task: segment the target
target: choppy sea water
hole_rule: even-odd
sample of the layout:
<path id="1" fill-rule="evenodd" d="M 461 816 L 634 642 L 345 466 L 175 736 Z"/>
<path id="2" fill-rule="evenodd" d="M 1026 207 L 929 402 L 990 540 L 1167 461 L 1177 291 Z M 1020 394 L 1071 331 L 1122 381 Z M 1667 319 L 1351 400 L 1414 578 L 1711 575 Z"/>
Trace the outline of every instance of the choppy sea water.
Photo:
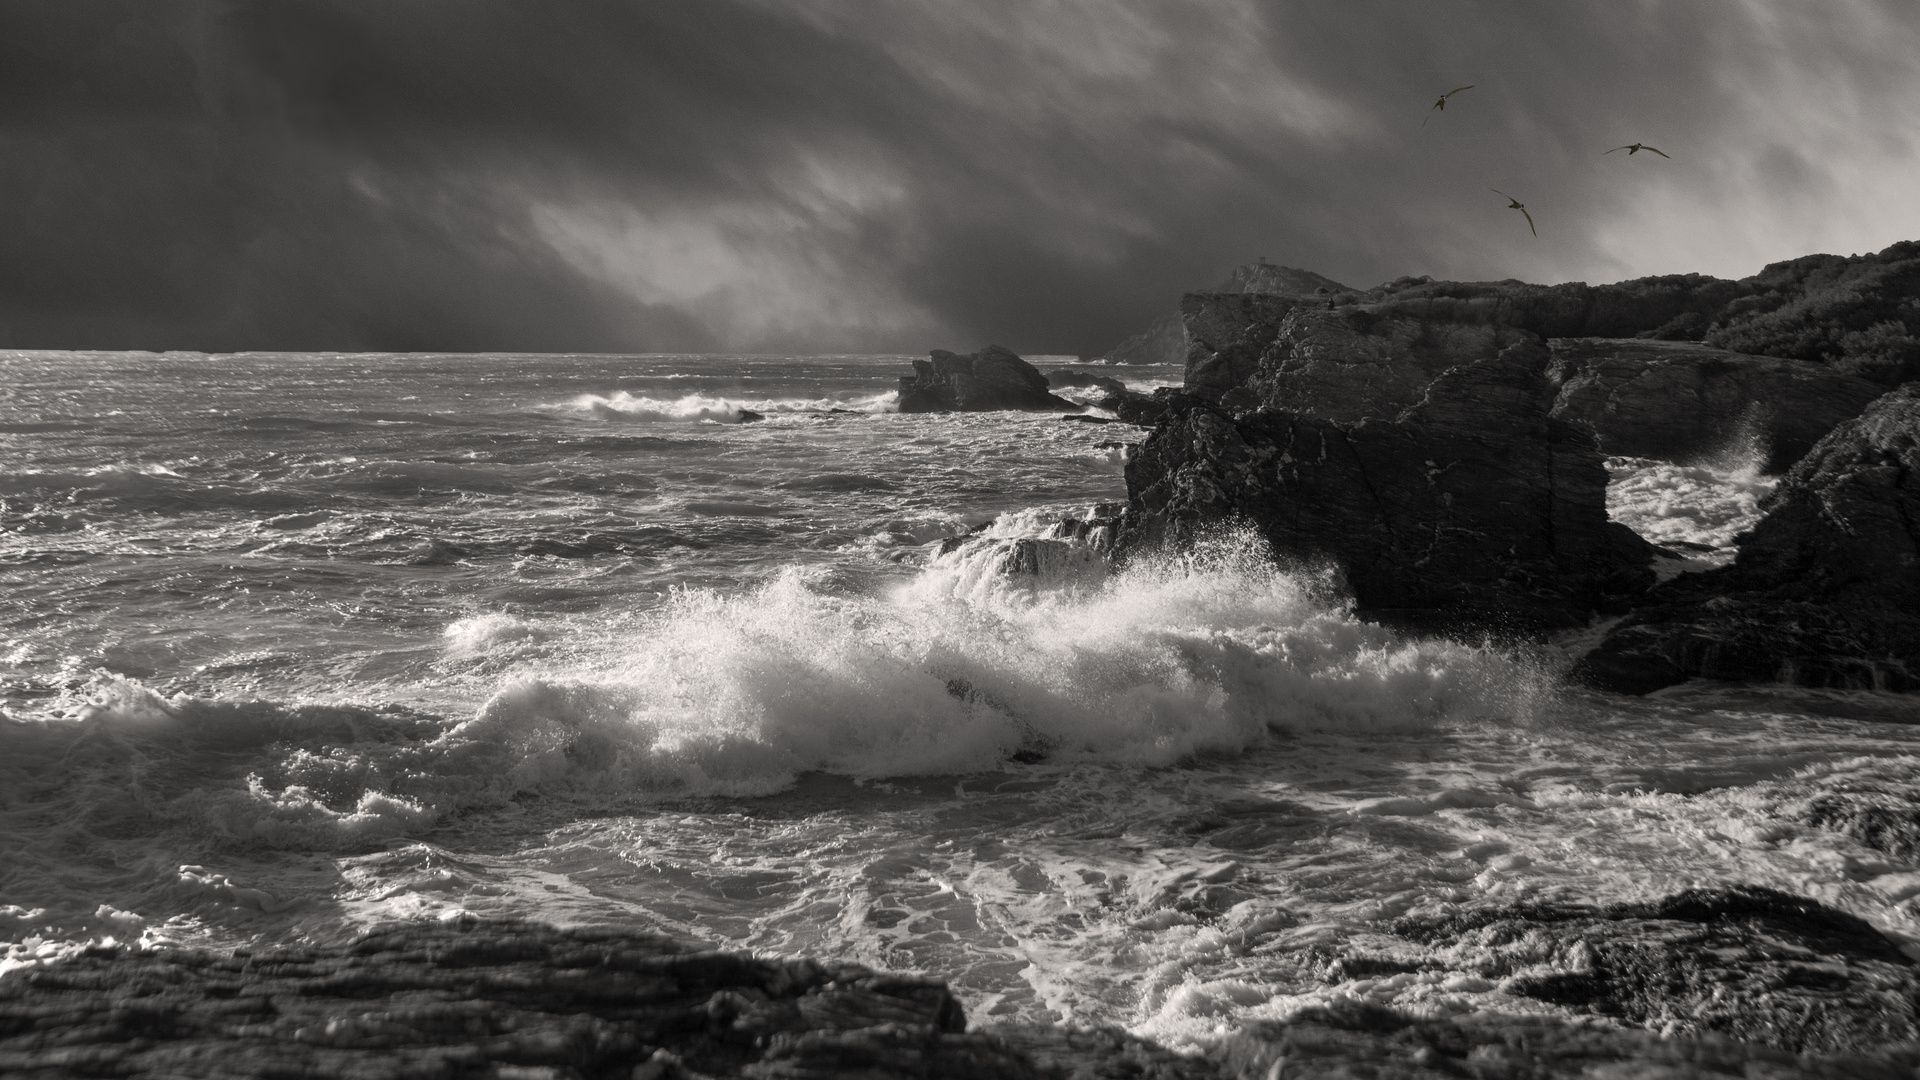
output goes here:
<path id="1" fill-rule="evenodd" d="M 1354 618 L 1324 573 L 1277 568 L 1257 544 L 1228 530 L 1193 553 L 1118 569 L 1077 548 L 1020 577 L 997 572 L 1006 544 L 1125 496 L 1121 467 L 1140 429 L 1018 414 L 903 416 L 890 410 L 905 358 L 10 354 L 0 364 L 0 972 L 49 960 L 94 940 L 208 944 L 337 940 L 376 920 L 479 915 L 632 926 L 732 948 L 831 956 L 949 978 L 975 1018 L 1118 1023 L 1179 1046 L 1340 993 L 1436 1013 L 1549 1010 L 1482 981 L 1404 976 L 1330 981 L 1312 959 L 1397 917 L 1532 900 L 1607 902 L 1714 884 L 1761 884 L 1819 898 L 1920 943 L 1920 867 L 1815 824 L 1804 808 L 1830 791 L 1913 789 L 1920 763 L 1911 698 L 1693 684 L 1639 700 L 1571 690 L 1556 679 L 1564 651 L 1402 637 Z M 1708 462 L 1611 461 L 1613 515 L 1684 553 L 1669 574 L 1723 562 L 1771 482 L 1735 456 Z M 1138 388 L 1179 381 L 1177 369 L 1110 368 Z"/>

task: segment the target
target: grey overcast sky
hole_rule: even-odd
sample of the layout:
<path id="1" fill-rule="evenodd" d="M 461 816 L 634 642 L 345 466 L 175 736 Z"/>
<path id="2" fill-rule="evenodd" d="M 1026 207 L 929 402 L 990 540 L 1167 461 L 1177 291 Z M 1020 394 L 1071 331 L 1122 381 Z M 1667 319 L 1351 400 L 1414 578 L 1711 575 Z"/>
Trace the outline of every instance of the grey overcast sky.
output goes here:
<path id="1" fill-rule="evenodd" d="M 1744 277 L 1767 262 L 1818 251 L 1848 254 L 1920 237 L 1920 0 L 209 0 L 0 0 L 0 346 L 49 348 L 652 351 L 921 351 L 998 342 L 1028 353 L 1100 352 L 1239 264 L 1263 257 L 1363 286 L 1401 275 L 1597 282 L 1674 271 Z M 1539 222 L 1537 239 L 1489 186 L 1516 194 Z M 1440 92 L 1475 84 L 1421 126 Z M 1638 140 L 1673 157 L 1602 151 Z"/>

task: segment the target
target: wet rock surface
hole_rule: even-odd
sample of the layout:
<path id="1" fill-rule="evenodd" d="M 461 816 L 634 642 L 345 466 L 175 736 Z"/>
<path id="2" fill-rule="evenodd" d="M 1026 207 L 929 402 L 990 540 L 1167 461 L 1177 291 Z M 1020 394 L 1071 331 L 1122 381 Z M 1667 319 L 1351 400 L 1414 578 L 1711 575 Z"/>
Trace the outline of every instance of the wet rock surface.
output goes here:
<path id="1" fill-rule="evenodd" d="M 967 1034 L 961 1007 L 939 982 L 805 960 L 775 961 L 689 950 L 666 940 L 610 931 L 560 930 L 517 924 L 411 925 L 377 931 L 342 949 L 286 948 L 228 955 L 197 951 L 138 952 L 105 947 L 50 967 L 12 974 L 0 983 L 0 1072 L 10 1076 L 476 1076 L 579 1077 L 1036 1075 L 1023 1057 L 989 1035 Z"/>
<path id="2" fill-rule="evenodd" d="M 1843 1080 L 1907 1078 L 1920 1060 L 1920 1048 L 1905 1046 L 1863 1053 L 1799 1055 L 1765 1046 L 1711 1038 L 1696 1040 L 1665 1039 L 1651 1034 L 1577 1025 L 1542 1017 L 1522 1016 L 1460 1020 L 1421 1020 L 1384 1008 L 1357 1002 L 1344 1002 L 1303 1012 L 1289 1020 L 1258 1023 L 1228 1037 L 1215 1055 L 1226 1075 L 1238 1078 L 1301 1077 L 1383 1080 L 1549 1080 L 1553 1078 L 1658 1078 L 1662 1080 L 1700 1080 L 1719 1077 L 1801 1077 Z"/>
<path id="3" fill-rule="evenodd" d="M 1606 469 L 1589 433 L 1547 415 L 1552 393 L 1545 379 L 1546 349 L 1524 340 L 1487 360 L 1451 368 L 1427 385 L 1419 402 L 1393 419 L 1343 423 L 1292 411 L 1262 409 L 1237 415 L 1191 397 L 1182 398 L 1127 463 L 1130 504 L 1118 546 L 1125 552 L 1186 543 L 1210 529 L 1241 520 L 1258 529 L 1283 558 L 1338 562 L 1361 610 L 1406 622 L 1444 626 L 1463 624 L 1519 631 L 1581 623 L 1593 610 L 1625 610 L 1623 599 L 1652 584 L 1650 545 L 1605 516 Z"/>
<path id="4" fill-rule="evenodd" d="M 1393 926 L 1394 935 L 1419 947 L 1393 957 L 1419 970 L 1439 968 L 1496 982 L 1503 992 L 1669 1035 L 1695 1038 L 1714 1034 L 1794 1052 L 1848 1050 L 1913 1042 L 1920 1034 L 1914 999 L 1920 988 L 1912 961 L 1865 921 L 1803 898 L 1763 888 L 1692 889 L 1655 901 L 1602 908 L 1524 906 L 1435 920 L 1403 919 Z"/>
<path id="5" fill-rule="evenodd" d="M 1551 415 L 1590 428 L 1607 454 L 1685 461 L 1719 453 L 1758 450 L 1765 472 L 1783 472 L 1837 425 L 1856 416 L 1885 389 L 1877 384 L 1815 362 L 1739 354 L 1694 343 L 1592 338 L 1562 338 L 1549 342 L 1553 357 L 1548 376 L 1558 389 Z"/>
<path id="6" fill-rule="evenodd" d="M 1045 411 L 1072 411 L 1080 406 L 1051 394 L 1046 376 L 1013 352 L 997 345 L 990 345 L 977 352 L 961 356 L 945 350 L 932 350 L 929 360 L 913 360 L 916 375 L 900 377 L 899 408 L 902 413 L 1020 410 Z"/>
<path id="7" fill-rule="evenodd" d="M 1328 959 L 1325 976 L 1353 992 L 1283 1020 L 1257 1021 L 1198 1053 L 1177 1053 L 1117 1030 L 1017 1024 L 967 1030 L 960 1006 L 940 982 L 836 964 L 697 951 L 648 935 L 510 923 L 411 924 L 377 930 L 344 947 L 221 952 L 102 949 L 0 979 L 0 1071 L 9 1076 L 192 1076 L 670 1078 L 733 1077 L 1005 1078 L 1190 1080 L 1284 1076 L 1528 1077 L 1594 1075 L 1903 1076 L 1916 1064 L 1913 976 L 1908 960 L 1863 922 L 1806 900 L 1755 888 L 1688 892 L 1661 901 L 1603 909 L 1520 907 L 1398 923 Z M 1591 1022 L 1498 1009 L 1446 1019 L 1418 1018 L 1364 1001 L 1366 982 L 1438 971 L 1499 986 L 1507 995 L 1590 1015 Z"/>
<path id="8" fill-rule="evenodd" d="M 1861 415 L 1830 432 L 1787 475 L 1762 505 L 1766 515 L 1741 542 L 1734 564 L 1720 570 L 1677 578 L 1652 591 L 1642 605 L 1575 668 L 1575 676 L 1604 689 L 1640 694 L 1694 676 L 1839 687 L 1920 691 L 1920 383 L 1910 383 L 1872 402 Z"/>

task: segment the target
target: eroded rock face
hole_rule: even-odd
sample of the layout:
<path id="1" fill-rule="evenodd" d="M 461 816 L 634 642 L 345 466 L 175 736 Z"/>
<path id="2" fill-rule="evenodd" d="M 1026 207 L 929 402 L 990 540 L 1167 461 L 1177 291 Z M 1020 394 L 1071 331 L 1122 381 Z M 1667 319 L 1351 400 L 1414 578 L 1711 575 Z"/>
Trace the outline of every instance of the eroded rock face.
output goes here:
<path id="1" fill-rule="evenodd" d="M 1749 440 L 1760 454 L 1765 472 L 1782 472 L 1806 454 L 1813 444 L 1885 391 L 1880 385 L 1815 362 L 1740 354 L 1693 343 L 1593 338 L 1560 338 L 1549 343 L 1553 356 L 1548 377 L 1559 387 L 1551 415 L 1592 429 L 1606 454 L 1686 461 L 1724 452 L 1743 453 Z"/>
<path id="2" fill-rule="evenodd" d="M 975 353 L 963 356 L 944 350 L 932 350 L 929 360 L 913 360 L 916 375 L 901 377 L 899 410 L 904 413 L 951 411 L 996 411 L 1005 410 L 1070 411 L 1080 407 L 1049 392 L 1047 378 L 1024 359 L 1001 346 L 991 345 Z"/>
<path id="3" fill-rule="evenodd" d="M 1766 515 L 1741 542 L 1734 564 L 1721 570 L 1677 578 L 1651 593 L 1646 604 L 1618 627 L 1576 668 L 1576 675 L 1601 688 L 1641 694 L 1692 676 L 1896 690 L 1920 690 L 1920 383 L 1910 383 L 1874 401 L 1861 415 L 1830 432 L 1792 469 L 1762 505 Z"/>
<path id="4" fill-rule="evenodd" d="M 1197 293 L 1184 296 L 1181 308 L 1188 344 L 1183 390 L 1209 403 L 1218 402 L 1223 395 L 1245 383 L 1257 370 L 1263 355 L 1277 338 L 1284 318 L 1304 301 L 1294 297 L 1244 293 Z"/>
<path id="5" fill-rule="evenodd" d="M 1582 623 L 1593 610 L 1624 610 L 1623 599 L 1652 583 L 1650 546 L 1605 516 L 1605 468 L 1589 433 L 1546 415 L 1552 392 L 1545 379 L 1546 349 L 1523 341 L 1486 360 L 1450 369 L 1427 385 L 1419 402 L 1394 418 L 1344 423 L 1298 412 L 1266 409 L 1235 415 L 1192 396 L 1180 399 L 1127 464 L 1130 506 L 1119 543 L 1123 552 L 1187 542 L 1204 530 L 1238 519 L 1254 525 L 1283 557 L 1338 561 L 1362 611 L 1428 625 L 1468 625 L 1521 631 Z"/>
<path id="6" fill-rule="evenodd" d="M 1506 349 L 1535 338 L 1524 331 L 1497 324 L 1448 322 L 1401 315 L 1381 315 L 1368 308 L 1296 307 L 1281 323 L 1274 338 L 1241 388 L 1219 399 L 1230 408 L 1252 407 L 1290 411 L 1329 420 L 1350 422 L 1370 418 L 1390 419 L 1422 401 L 1429 385 L 1449 368 L 1493 358 Z"/>

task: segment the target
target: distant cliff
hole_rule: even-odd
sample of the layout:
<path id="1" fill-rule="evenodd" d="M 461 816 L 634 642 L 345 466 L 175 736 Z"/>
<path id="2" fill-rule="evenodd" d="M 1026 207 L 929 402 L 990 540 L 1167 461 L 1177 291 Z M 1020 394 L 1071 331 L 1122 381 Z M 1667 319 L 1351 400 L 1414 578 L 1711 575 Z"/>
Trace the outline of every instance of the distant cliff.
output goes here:
<path id="1" fill-rule="evenodd" d="M 1353 292 L 1351 288 L 1314 272 L 1263 262 L 1236 267 L 1226 281 L 1210 290 L 1207 294 L 1251 294 L 1296 297 Z M 1185 363 L 1188 355 L 1189 338 L 1183 309 L 1163 316 L 1104 354 L 1109 362 L 1119 364 Z"/>

